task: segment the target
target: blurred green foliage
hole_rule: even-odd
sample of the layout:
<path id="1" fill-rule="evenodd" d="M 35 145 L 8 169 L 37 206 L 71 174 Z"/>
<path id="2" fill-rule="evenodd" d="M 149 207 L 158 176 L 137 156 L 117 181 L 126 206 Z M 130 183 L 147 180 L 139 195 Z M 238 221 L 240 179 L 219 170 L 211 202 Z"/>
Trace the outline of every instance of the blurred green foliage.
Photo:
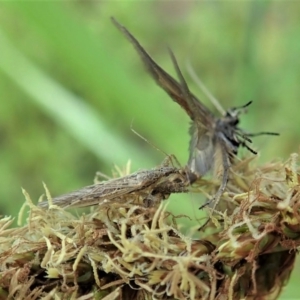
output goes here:
<path id="1" fill-rule="evenodd" d="M 2 2 L 0 13 L 0 85 L 1 106 L 0 113 L 1 176 L 0 203 L 0 213 L 16 215 L 23 201 L 20 186 L 24 187 L 36 201 L 43 192 L 42 181 L 46 183 L 54 196 L 90 184 L 97 169 L 109 175 L 113 165 L 124 166 L 128 159 L 132 159 L 132 170 L 153 167 L 161 163 L 165 156 L 132 132 L 131 127 L 164 152 L 175 154 L 182 164 L 186 163 L 188 155 L 188 118 L 182 109 L 171 101 L 166 94 L 157 87 L 145 71 L 139 58 L 131 46 L 109 21 L 111 15 L 129 29 L 160 65 L 174 75 L 174 71 L 166 48 L 167 44 L 172 48 L 193 91 L 211 108 L 210 104 L 186 73 L 186 60 L 190 61 L 201 79 L 225 108 L 244 104 L 250 100 L 255 100 L 242 120 L 242 127 L 252 132 L 261 131 L 273 131 L 282 133 L 280 137 L 255 138 L 255 149 L 260 150 L 260 161 L 269 161 L 278 158 L 286 159 L 291 152 L 298 152 L 300 127 L 298 117 L 300 87 L 299 82 L 300 19 L 298 2 L 256 1 L 205 1 L 55 1 L 50 2 Z M 177 194 L 172 203 L 175 212 L 191 214 L 191 207 L 196 212 L 199 203 L 194 196 L 184 197 Z M 290 284 L 281 299 L 296 299 L 295 285 Z M 300 274 L 295 273 L 291 282 L 295 283 Z"/>

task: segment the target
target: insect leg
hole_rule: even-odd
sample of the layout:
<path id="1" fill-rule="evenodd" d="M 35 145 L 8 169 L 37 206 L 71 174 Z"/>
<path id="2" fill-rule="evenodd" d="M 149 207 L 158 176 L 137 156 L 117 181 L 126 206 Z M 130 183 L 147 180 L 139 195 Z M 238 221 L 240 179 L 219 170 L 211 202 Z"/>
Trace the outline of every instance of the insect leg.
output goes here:
<path id="1" fill-rule="evenodd" d="M 273 132 L 272 132 L 257 132 L 259 133 L 254 133 L 250 134 L 252 133 L 248 133 L 244 136 L 250 137 L 254 137 L 262 135 L 273 135 L 277 136 L 281 134 Z"/>

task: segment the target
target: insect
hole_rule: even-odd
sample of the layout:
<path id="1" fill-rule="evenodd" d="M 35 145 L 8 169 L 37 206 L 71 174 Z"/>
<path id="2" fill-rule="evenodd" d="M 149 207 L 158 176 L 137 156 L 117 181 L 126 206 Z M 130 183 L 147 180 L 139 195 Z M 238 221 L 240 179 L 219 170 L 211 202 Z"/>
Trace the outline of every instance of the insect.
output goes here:
<path id="1" fill-rule="evenodd" d="M 52 203 L 55 205 L 66 208 L 67 207 L 84 207 L 101 204 L 108 203 L 112 201 L 120 200 L 121 198 L 134 193 L 141 195 L 146 199 L 153 200 L 150 198 L 162 199 L 166 199 L 171 193 L 186 192 L 189 181 L 184 170 L 168 166 L 161 166 L 150 170 L 142 170 L 123 177 L 113 179 L 85 187 L 81 189 L 53 198 Z M 47 208 L 49 204 L 48 201 L 38 203 L 41 208 Z"/>
<path id="2" fill-rule="evenodd" d="M 173 52 L 169 49 L 170 56 L 180 82 L 178 82 L 158 65 L 150 56 L 130 32 L 113 18 L 111 19 L 114 24 L 133 45 L 140 56 L 146 68 L 159 86 L 165 90 L 170 97 L 184 109 L 189 116 L 192 122 L 190 129 L 191 138 L 189 148 L 190 155 L 187 165 L 191 173 L 195 179 L 203 176 L 211 169 L 216 175 L 222 173 L 222 179 L 221 184 L 215 195 L 209 202 L 214 202 L 213 208 L 215 208 L 221 196 L 225 190 L 229 176 L 229 172 L 233 157 L 237 154 L 239 146 L 244 147 L 254 154 L 258 154 L 248 145 L 252 142 L 251 137 L 264 134 L 273 135 L 278 135 L 277 133 L 267 132 L 262 132 L 255 134 L 248 133 L 238 127 L 239 121 L 239 117 L 251 103 L 251 101 L 243 106 L 229 109 L 222 118 L 218 118 L 203 104 L 191 93 L 185 80 L 182 74 Z"/>

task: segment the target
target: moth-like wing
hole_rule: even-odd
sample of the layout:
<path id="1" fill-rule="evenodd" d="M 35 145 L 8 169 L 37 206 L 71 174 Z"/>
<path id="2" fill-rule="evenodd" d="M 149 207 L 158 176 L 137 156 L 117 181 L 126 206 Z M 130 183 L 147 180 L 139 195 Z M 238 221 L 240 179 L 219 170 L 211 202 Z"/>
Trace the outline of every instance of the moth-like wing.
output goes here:
<path id="1" fill-rule="evenodd" d="M 52 203 L 60 207 L 85 207 L 100 204 L 110 200 L 117 199 L 123 195 L 127 194 L 147 188 L 160 182 L 161 177 L 167 180 L 168 176 L 174 174 L 178 175 L 178 169 L 171 167 L 160 167 L 150 170 L 142 170 L 123 177 L 112 179 L 111 180 L 88 186 L 82 188 L 78 190 L 53 198 Z M 43 208 L 48 208 L 48 201 L 38 203 L 38 205 Z"/>
<path id="2" fill-rule="evenodd" d="M 203 176 L 206 173 L 212 168 L 214 164 L 215 146 L 216 141 L 213 132 L 206 130 L 203 126 L 199 126 L 195 121 L 191 126 L 190 131 L 191 138 L 189 148 L 190 154 L 189 158 L 188 165 L 192 172 L 199 176 Z"/>
<path id="3" fill-rule="evenodd" d="M 94 185 L 90 185 L 69 193 L 61 195 L 52 199 L 52 203 L 60 207 L 68 207 L 73 206 L 73 203 L 81 199 L 86 195 L 92 194 L 92 192 L 96 189 L 98 185 L 96 184 Z M 48 208 L 49 201 L 44 201 L 39 203 L 38 202 L 38 206 L 42 208 Z"/>
<path id="4" fill-rule="evenodd" d="M 84 187 L 78 190 L 53 198 L 52 202 L 53 204 L 63 208 L 70 207 L 86 207 L 101 204 L 105 200 L 110 200 L 119 197 L 125 193 L 129 193 L 136 190 L 141 187 L 137 184 L 129 185 L 128 184 L 124 185 L 120 182 L 112 182 L 108 181 L 108 182 L 101 183 Z M 43 202 L 39 203 L 39 207 L 44 208 L 48 208 L 48 200 Z"/>
<path id="5" fill-rule="evenodd" d="M 156 180 L 158 176 L 156 170 L 151 171 L 141 171 L 122 177 L 113 179 L 92 185 L 84 187 L 78 190 L 53 198 L 52 203 L 55 205 L 62 207 L 85 207 L 100 204 L 104 200 L 110 200 L 114 198 L 120 197 L 121 195 L 135 191 L 152 183 Z M 46 201 L 39 203 L 40 207 L 44 208 L 48 207 L 48 201 Z"/>
<path id="6" fill-rule="evenodd" d="M 125 36 L 134 46 L 136 50 L 140 56 L 144 64 L 149 72 L 155 80 L 157 84 L 161 87 L 170 95 L 172 99 L 180 105 L 187 113 L 193 121 L 199 119 L 204 127 L 209 127 L 214 119 L 213 115 L 211 113 L 203 104 L 198 101 L 196 97 L 189 92 L 189 90 L 184 87 L 180 84 L 171 76 L 166 72 L 157 64 L 155 62 L 135 38 L 125 27 L 120 24 L 112 17 L 112 21 L 114 24 Z M 176 63 L 175 67 L 178 68 L 177 73 L 179 69 L 176 62 L 174 57 L 172 57 L 173 63 Z"/>

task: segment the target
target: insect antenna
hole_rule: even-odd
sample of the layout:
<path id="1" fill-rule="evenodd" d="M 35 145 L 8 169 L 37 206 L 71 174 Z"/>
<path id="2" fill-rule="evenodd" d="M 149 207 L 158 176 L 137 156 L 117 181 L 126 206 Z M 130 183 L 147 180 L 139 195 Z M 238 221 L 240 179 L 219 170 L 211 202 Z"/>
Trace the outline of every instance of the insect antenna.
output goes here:
<path id="1" fill-rule="evenodd" d="M 164 151 L 158 147 L 153 143 L 148 140 L 134 129 L 133 128 L 133 122 L 132 122 L 130 127 L 131 131 L 135 134 L 140 138 L 143 140 L 152 147 L 159 152 L 164 154 L 166 156 L 162 164 L 164 166 L 168 166 L 170 162 L 174 167 L 173 160 L 174 160 L 176 164 L 180 167 L 181 167 L 181 165 L 177 158 L 174 154 L 169 154 Z"/>
<path id="2" fill-rule="evenodd" d="M 251 100 L 245 104 L 241 106 L 232 108 L 234 110 L 241 110 L 248 107 L 249 106 L 254 102 Z"/>
<path id="3" fill-rule="evenodd" d="M 250 105 L 251 105 L 253 101 L 250 101 L 245 104 L 241 106 L 230 108 L 231 109 L 227 110 L 226 115 L 228 117 L 237 118 L 240 114 L 244 113 L 246 108 Z"/>

